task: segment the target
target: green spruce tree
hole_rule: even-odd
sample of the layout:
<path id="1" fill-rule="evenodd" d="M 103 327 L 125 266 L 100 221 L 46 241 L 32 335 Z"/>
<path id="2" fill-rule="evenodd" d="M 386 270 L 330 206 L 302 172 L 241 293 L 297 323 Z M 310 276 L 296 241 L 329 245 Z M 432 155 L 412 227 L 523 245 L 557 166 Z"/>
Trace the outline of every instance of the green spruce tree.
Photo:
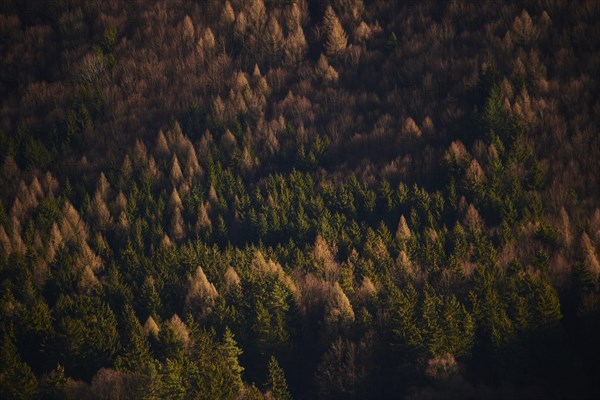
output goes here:
<path id="1" fill-rule="evenodd" d="M 271 395 L 274 400 L 291 400 L 292 398 L 289 392 L 283 369 L 280 366 L 277 360 L 274 356 L 271 356 L 268 366 L 269 373 L 267 387 Z"/>

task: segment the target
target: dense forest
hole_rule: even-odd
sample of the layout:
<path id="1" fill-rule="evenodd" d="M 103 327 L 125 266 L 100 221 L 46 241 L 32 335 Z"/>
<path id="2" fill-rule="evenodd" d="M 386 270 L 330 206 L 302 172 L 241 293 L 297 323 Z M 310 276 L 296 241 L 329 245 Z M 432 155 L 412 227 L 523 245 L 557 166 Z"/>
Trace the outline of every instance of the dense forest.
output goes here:
<path id="1" fill-rule="evenodd" d="M 0 399 L 388 399 L 539 399 L 600 398 L 600 3 L 596 0 L 463 1 L 311 0 L 29 0 L 2 0 L 0 8 Z"/>

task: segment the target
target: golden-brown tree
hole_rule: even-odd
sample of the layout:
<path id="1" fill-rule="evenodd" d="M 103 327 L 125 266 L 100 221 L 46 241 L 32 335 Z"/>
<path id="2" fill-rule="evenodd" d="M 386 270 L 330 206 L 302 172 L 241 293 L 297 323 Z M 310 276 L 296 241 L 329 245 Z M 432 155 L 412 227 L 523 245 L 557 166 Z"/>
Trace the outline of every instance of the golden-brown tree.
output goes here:
<path id="1" fill-rule="evenodd" d="M 201 267 L 199 265 L 193 276 L 190 277 L 189 281 L 188 290 L 185 299 L 185 304 L 189 311 L 202 317 L 208 315 L 213 309 L 218 293 L 214 285 L 209 282 Z"/>
<path id="2" fill-rule="evenodd" d="M 323 26 L 326 33 L 326 39 L 325 46 L 327 54 L 331 56 L 338 56 L 345 51 L 347 44 L 347 35 L 332 7 L 329 5 L 326 10 L 323 22 Z"/>

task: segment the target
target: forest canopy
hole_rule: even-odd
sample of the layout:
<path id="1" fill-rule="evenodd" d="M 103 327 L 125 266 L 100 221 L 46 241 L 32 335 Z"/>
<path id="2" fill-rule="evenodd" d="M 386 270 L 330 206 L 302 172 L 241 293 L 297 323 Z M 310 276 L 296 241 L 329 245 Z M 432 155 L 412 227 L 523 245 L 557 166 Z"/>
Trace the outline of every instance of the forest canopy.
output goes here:
<path id="1" fill-rule="evenodd" d="M 292 399 L 599 398 L 600 258 L 600 1 L 529 0 L 525 1 L 246 0 L 6 1 L 0 7 L 0 399 Z"/>

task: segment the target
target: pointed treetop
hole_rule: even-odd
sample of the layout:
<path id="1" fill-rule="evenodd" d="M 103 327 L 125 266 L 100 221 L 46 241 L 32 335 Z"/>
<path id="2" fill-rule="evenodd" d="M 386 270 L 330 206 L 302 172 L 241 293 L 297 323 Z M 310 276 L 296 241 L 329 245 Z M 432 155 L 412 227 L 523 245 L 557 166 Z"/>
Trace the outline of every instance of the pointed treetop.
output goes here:
<path id="1" fill-rule="evenodd" d="M 210 204 L 215 205 L 217 205 L 219 201 L 217 193 L 215 188 L 214 185 L 211 184 L 208 197 Z"/>
<path id="2" fill-rule="evenodd" d="M 48 194 L 48 195 L 52 197 L 54 196 L 54 192 L 58 189 L 59 184 L 55 177 L 48 171 L 44 176 L 43 180 L 43 184 L 44 188 Z"/>
<path id="3" fill-rule="evenodd" d="M 289 392 L 288 387 L 284 373 L 277 360 L 274 356 L 271 356 L 268 366 L 269 375 L 268 379 L 267 388 L 274 399 L 279 400 L 291 400 L 292 398 Z"/>
<path id="4" fill-rule="evenodd" d="M 183 19 L 182 24 L 182 33 L 184 40 L 188 41 L 189 42 L 193 41 L 195 33 L 195 31 L 193 23 L 191 19 L 187 14 Z"/>
<path id="5" fill-rule="evenodd" d="M 302 13 L 301 13 L 300 9 L 296 3 L 297 2 L 293 2 L 290 6 L 285 9 L 284 18 L 285 16 L 285 24 L 289 32 L 290 31 L 294 31 L 296 28 L 301 26 Z"/>
<path id="6" fill-rule="evenodd" d="M 396 233 L 396 238 L 399 240 L 407 240 L 411 238 L 412 234 L 409 228 L 405 218 L 404 215 L 401 215 L 398 225 Z"/>
<path id="7" fill-rule="evenodd" d="M 127 199 L 123 192 L 121 191 L 120 190 L 116 198 L 116 204 L 118 208 L 118 211 L 122 211 L 126 210 L 127 204 Z"/>
<path id="8" fill-rule="evenodd" d="M 241 283 L 240 277 L 239 276 L 233 267 L 230 266 L 225 273 L 225 285 L 228 290 L 232 288 L 233 287 L 240 287 Z"/>
<path id="9" fill-rule="evenodd" d="M 405 120 L 405 121 L 402 128 L 402 133 L 407 136 L 412 137 L 420 137 L 422 133 L 420 128 L 417 125 L 413 118 L 409 117 Z"/>
<path id="10" fill-rule="evenodd" d="M 188 291 L 185 300 L 185 304 L 191 311 L 199 313 L 201 316 L 205 316 L 211 312 L 218 294 L 217 290 L 213 284 L 209 282 L 201 267 L 199 265 L 194 274 L 189 281 Z"/>
<path id="11" fill-rule="evenodd" d="M 226 1 L 220 16 L 220 23 L 227 26 L 234 22 L 236 17 L 233 9 L 229 1 Z"/>
<path id="12" fill-rule="evenodd" d="M 324 18 L 323 24 L 327 35 L 326 40 L 325 47 L 328 55 L 336 56 L 343 52 L 346 48 L 347 42 L 347 35 L 340 22 L 331 5 L 328 5 Z"/>
<path id="13" fill-rule="evenodd" d="M 155 153 L 159 156 L 165 157 L 169 155 L 170 153 L 169 146 L 165 135 L 162 129 L 158 131 L 158 133 L 155 146 Z"/>
<path id="14" fill-rule="evenodd" d="M 155 182 L 159 177 L 160 176 L 160 172 L 153 156 L 150 156 L 148 161 L 148 165 L 146 170 L 145 172 L 150 179 L 151 182 Z"/>
<path id="15" fill-rule="evenodd" d="M 147 319 L 144 325 L 144 331 L 147 336 L 152 335 L 155 337 L 157 337 L 160 331 L 160 328 L 152 316 L 151 314 Z"/>
<path id="16" fill-rule="evenodd" d="M 371 28 L 363 21 L 361 21 L 361 22 L 354 32 L 354 37 L 357 42 L 362 43 L 367 41 L 371 38 L 373 33 Z"/>
<path id="17" fill-rule="evenodd" d="M 182 202 L 177 190 L 174 186 L 168 203 L 168 205 L 169 211 L 173 212 L 176 208 L 182 208 Z"/>
<path id="18" fill-rule="evenodd" d="M 205 205 L 202 202 L 198 207 L 198 218 L 196 223 L 195 228 L 196 233 L 198 233 L 205 229 L 210 230 L 211 226 L 212 228 L 212 223 L 208 215 L 207 209 Z"/>
<path id="19" fill-rule="evenodd" d="M 178 160 L 177 155 L 174 154 L 172 158 L 170 175 L 171 181 L 174 184 L 181 182 L 183 179 L 183 174 Z"/>
<path id="20" fill-rule="evenodd" d="M 344 325 L 355 320 L 355 315 L 351 303 L 338 282 L 335 282 L 330 293 L 326 311 L 325 320 L 329 326 L 333 326 Z"/>
<path id="21" fill-rule="evenodd" d="M 12 247 L 10 239 L 8 235 L 5 230 L 3 225 L 0 225 L 0 255 L 6 257 L 12 253 Z"/>
<path id="22" fill-rule="evenodd" d="M 368 276 L 365 276 L 361 285 L 359 289 L 359 295 L 363 301 L 364 301 L 374 296 L 377 292 L 377 290 L 375 286 L 371 280 Z"/>
<path id="23" fill-rule="evenodd" d="M 483 221 L 478 211 L 473 204 L 470 204 L 467 210 L 465 217 L 465 225 L 475 232 L 480 232 L 483 225 Z"/>
<path id="24" fill-rule="evenodd" d="M 251 0 L 247 7 L 248 22 L 252 27 L 256 29 L 264 22 L 266 14 L 266 10 L 265 5 L 263 0 Z"/>
<path id="25" fill-rule="evenodd" d="M 36 175 L 32 180 L 31 185 L 30 183 L 29 189 L 30 193 L 36 197 L 36 198 L 40 198 L 44 195 L 42 187 Z"/>
<path id="26" fill-rule="evenodd" d="M 286 39 L 284 49 L 284 59 L 287 64 L 293 64 L 298 62 L 302 60 L 308 49 L 308 45 L 305 37 L 304 32 L 301 26 L 297 25 L 291 32 Z"/>
<path id="27" fill-rule="evenodd" d="M 235 21 L 234 28 L 234 34 L 238 39 L 242 39 L 244 36 L 246 32 L 248 26 L 248 22 L 246 17 L 243 11 L 240 11 L 237 16 Z"/>
<path id="28" fill-rule="evenodd" d="M 130 158 L 128 154 L 126 154 L 123 161 L 121 171 L 121 176 L 125 178 L 126 179 L 130 178 L 133 172 L 133 165 Z"/>
<path id="29" fill-rule="evenodd" d="M 211 28 L 207 27 L 204 32 L 202 36 L 202 41 L 205 49 L 212 49 L 215 47 L 216 43 L 215 37 Z"/>
<path id="30" fill-rule="evenodd" d="M 187 326 L 180 318 L 177 314 L 173 314 L 173 315 L 169 321 L 169 323 L 175 334 L 178 340 L 186 347 L 190 344 L 190 338 L 189 331 Z"/>
<path id="31" fill-rule="evenodd" d="M 186 232 L 183 217 L 181 212 L 182 208 L 180 207 L 175 207 L 171 217 L 170 231 L 171 237 L 177 241 L 182 240 L 185 236 Z"/>
<path id="32" fill-rule="evenodd" d="M 97 185 L 97 190 L 100 194 L 103 200 L 107 200 L 109 193 L 110 189 L 110 185 L 104 173 L 104 172 L 101 171 Z"/>

